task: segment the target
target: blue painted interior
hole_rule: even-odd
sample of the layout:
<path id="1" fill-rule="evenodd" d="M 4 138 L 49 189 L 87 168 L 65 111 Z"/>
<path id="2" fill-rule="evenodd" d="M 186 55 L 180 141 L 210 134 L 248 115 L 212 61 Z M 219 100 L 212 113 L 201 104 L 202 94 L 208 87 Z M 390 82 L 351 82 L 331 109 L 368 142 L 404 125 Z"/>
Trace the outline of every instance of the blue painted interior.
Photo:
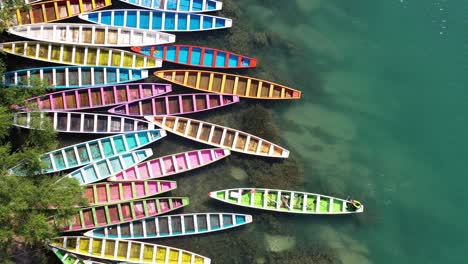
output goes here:
<path id="1" fill-rule="evenodd" d="M 127 13 L 127 17 L 126 26 L 129 27 L 135 28 L 137 24 L 137 12 L 135 11 L 128 11 Z M 123 24 L 123 21 L 122 22 Z"/>
<path id="2" fill-rule="evenodd" d="M 205 16 L 203 20 L 203 29 L 209 29 L 213 28 L 213 19 L 211 17 L 207 17 Z"/>
<path id="3" fill-rule="evenodd" d="M 170 10 L 176 10 L 177 8 L 177 4 L 178 0 L 167 0 L 167 8 Z"/>
<path id="4" fill-rule="evenodd" d="M 150 13 L 148 12 L 140 12 L 140 23 L 139 28 L 144 29 L 150 29 L 149 19 L 150 17 Z M 135 26 L 136 28 L 136 25 Z"/>
<path id="5" fill-rule="evenodd" d="M 175 62 L 176 54 L 176 48 L 173 46 L 169 46 L 167 49 L 166 56 L 166 60 L 170 61 Z"/>
<path id="6" fill-rule="evenodd" d="M 152 29 L 154 30 L 158 30 L 162 29 L 162 13 L 160 12 L 152 12 L 153 17 L 152 24 Z"/>
<path id="7" fill-rule="evenodd" d="M 201 55 L 201 49 L 199 48 L 193 48 L 192 50 L 191 61 L 190 59 L 190 64 L 197 65 L 201 64 L 200 63 Z"/>
<path id="8" fill-rule="evenodd" d="M 224 52 L 218 52 L 216 58 L 216 66 L 219 67 L 224 67 L 226 60 L 226 53 Z"/>
<path id="9" fill-rule="evenodd" d="M 217 18 L 216 17 L 216 21 L 215 26 L 216 28 L 225 27 L 225 19 Z"/>
<path id="10" fill-rule="evenodd" d="M 249 66 L 250 64 L 250 59 L 246 58 L 242 58 L 241 63 L 242 66 Z"/>
<path id="11" fill-rule="evenodd" d="M 200 28 L 200 15 L 191 14 L 190 21 L 190 29 L 193 30 L 199 30 Z"/>
<path id="12" fill-rule="evenodd" d="M 189 10 L 190 6 L 189 6 L 190 4 L 190 0 L 180 0 L 180 11 L 191 11 Z"/>
<path id="13" fill-rule="evenodd" d="M 189 48 L 187 47 L 181 47 L 179 51 L 179 55 L 178 57 L 179 63 L 186 63 L 188 62 Z"/>
<path id="14" fill-rule="evenodd" d="M 201 0 L 193 0 L 192 7 L 192 11 L 202 11 L 203 7 L 203 1 Z"/>
<path id="15" fill-rule="evenodd" d="M 180 13 L 178 15 L 178 24 L 177 29 L 180 30 L 187 30 L 187 26 L 188 14 Z"/>
<path id="16" fill-rule="evenodd" d="M 97 22 L 98 22 L 98 13 L 89 13 L 87 16 L 87 17 L 90 21 Z M 105 22 L 110 23 L 110 14 L 107 14 L 107 13 L 101 17 L 103 22 L 104 24 Z"/>
<path id="17" fill-rule="evenodd" d="M 207 4 L 208 7 L 206 8 L 209 10 L 215 10 L 216 8 L 216 3 L 211 1 L 208 1 Z"/>
<path id="18" fill-rule="evenodd" d="M 175 13 L 165 13 L 165 21 L 164 30 L 174 30 L 175 28 Z"/>
<path id="19" fill-rule="evenodd" d="M 242 224 L 246 222 L 245 220 L 245 216 L 236 215 L 236 221 L 238 224 Z"/>
<path id="20" fill-rule="evenodd" d="M 119 26 L 124 26 L 123 21 L 124 23 L 124 12 L 122 11 L 115 11 L 114 14 L 114 24 L 112 25 Z M 107 13 L 107 12 L 103 12 L 103 13 Z M 108 12 L 108 13 L 112 13 L 110 12 Z"/>
<path id="21" fill-rule="evenodd" d="M 229 57 L 228 66 L 231 67 L 236 67 L 237 65 L 238 60 L 239 56 L 235 55 L 232 55 L 232 53 Z"/>
<path id="22" fill-rule="evenodd" d="M 206 66 L 211 66 L 213 61 L 213 55 L 214 51 L 210 49 L 205 49 L 203 65 Z"/>

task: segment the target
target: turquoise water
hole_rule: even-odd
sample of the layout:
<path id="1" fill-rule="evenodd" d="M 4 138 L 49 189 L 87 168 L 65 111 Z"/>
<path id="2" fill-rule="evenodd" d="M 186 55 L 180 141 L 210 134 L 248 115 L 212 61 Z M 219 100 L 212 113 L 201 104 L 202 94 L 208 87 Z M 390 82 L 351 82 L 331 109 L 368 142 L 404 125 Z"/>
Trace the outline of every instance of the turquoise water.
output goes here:
<path id="1" fill-rule="evenodd" d="M 341 197 L 349 195 L 364 202 L 367 206 L 365 215 L 357 218 L 323 219 L 301 223 L 306 238 L 337 249 L 342 263 L 466 263 L 464 252 L 468 246 L 468 231 L 464 226 L 467 213 L 464 191 L 466 184 L 467 125 L 466 104 L 468 96 L 466 85 L 468 60 L 467 55 L 468 3 L 460 1 L 389 0 L 385 1 L 324 1 L 320 0 L 258 1 L 243 10 L 243 15 L 261 32 L 267 30 L 277 33 L 276 38 L 281 38 L 289 42 L 288 48 L 276 46 L 273 39 L 270 49 L 262 49 L 259 64 L 268 63 L 294 86 L 303 91 L 303 100 L 277 113 L 286 143 L 305 161 L 307 178 L 306 191 L 328 193 Z M 242 4 L 246 6 L 253 1 L 241 0 Z"/>

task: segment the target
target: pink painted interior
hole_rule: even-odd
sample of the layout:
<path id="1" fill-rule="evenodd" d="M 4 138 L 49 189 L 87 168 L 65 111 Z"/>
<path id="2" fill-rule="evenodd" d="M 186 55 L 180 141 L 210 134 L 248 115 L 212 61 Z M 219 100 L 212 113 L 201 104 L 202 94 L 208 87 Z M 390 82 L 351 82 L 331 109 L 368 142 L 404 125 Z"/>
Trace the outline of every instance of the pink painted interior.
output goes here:
<path id="1" fill-rule="evenodd" d="M 211 151 L 209 150 L 205 150 L 201 152 L 202 158 L 204 163 L 206 163 L 212 160 L 212 158 Z"/>
<path id="2" fill-rule="evenodd" d="M 96 215 L 97 221 L 99 226 L 106 225 L 107 223 L 106 217 L 105 214 L 105 210 L 104 208 L 100 208 L 95 210 L 96 211 Z"/>
<path id="3" fill-rule="evenodd" d="M 156 204 L 156 200 L 152 199 L 154 200 L 151 200 L 147 201 L 147 208 L 150 216 L 151 215 L 157 215 L 158 213 Z"/>
<path id="4" fill-rule="evenodd" d="M 187 159 L 186 161 L 185 155 L 181 154 L 183 155 L 176 155 L 176 159 L 177 165 L 178 170 L 187 170 L 188 168 Z"/>
<path id="5" fill-rule="evenodd" d="M 171 155 L 170 157 L 166 157 L 162 158 L 163 162 L 164 162 L 164 166 L 165 170 L 163 173 L 164 174 L 171 174 L 175 173 L 175 170 L 173 162 Z"/>
<path id="6" fill-rule="evenodd" d="M 217 149 L 215 150 L 214 150 L 216 158 L 222 158 L 226 156 L 225 151 L 222 149 Z"/>
<path id="7" fill-rule="evenodd" d="M 197 151 L 193 152 L 191 152 L 188 154 L 190 161 L 192 167 L 196 167 L 201 165 L 202 163 L 200 161 L 197 153 L 199 152 Z"/>
<path id="8" fill-rule="evenodd" d="M 118 210 L 118 209 L 117 205 L 110 205 L 112 206 L 108 206 L 110 218 L 111 218 L 111 223 L 119 223 L 120 221 L 118 216 L 119 215 Z"/>
<path id="9" fill-rule="evenodd" d="M 140 197 L 144 197 L 146 194 L 145 190 L 145 186 L 143 182 L 136 182 L 135 185 L 135 187 L 138 198 Z"/>
<path id="10" fill-rule="evenodd" d="M 106 190 L 105 185 L 100 185 L 95 189 L 97 189 L 98 195 L 98 201 L 99 203 L 103 203 L 107 202 Z"/>
<path id="11" fill-rule="evenodd" d="M 143 218 L 145 216 L 143 202 L 141 201 L 135 201 L 134 204 L 134 209 L 136 218 Z"/>
<path id="12" fill-rule="evenodd" d="M 158 188 L 157 182 L 148 182 L 148 190 L 149 194 L 154 194 L 158 192 L 159 191 Z M 163 182 L 162 181 L 161 186 L 162 190 L 166 190 L 169 188 L 166 188 L 167 183 Z"/>
<path id="13" fill-rule="evenodd" d="M 173 199 L 173 204 L 174 208 L 177 208 L 182 206 L 182 200 L 180 199 Z"/>
<path id="14" fill-rule="evenodd" d="M 125 173 L 126 173 L 127 179 L 137 179 L 137 175 L 136 170 L 142 165 L 138 165 L 138 167 L 132 167 L 128 169 Z M 116 174 L 118 175 L 122 175 L 122 173 L 118 173 L 120 174 Z"/>
<path id="15" fill-rule="evenodd" d="M 132 187 L 130 183 L 126 183 L 122 185 L 123 189 L 122 187 L 123 190 L 124 200 L 129 200 L 133 198 L 133 196 Z"/>
<path id="16" fill-rule="evenodd" d="M 162 198 L 160 201 L 160 207 L 162 212 L 165 212 L 169 210 L 170 209 L 169 204 L 169 200 L 165 199 L 163 200 Z"/>
<path id="17" fill-rule="evenodd" d="M 124 217 L 125 222 L 126 221 L 128 221 L 132 220 L 131 212 L 130 207 L 130 205 L 128 204 L 124 204 L 126 205 L 122 205 L 122 213 Z"/>

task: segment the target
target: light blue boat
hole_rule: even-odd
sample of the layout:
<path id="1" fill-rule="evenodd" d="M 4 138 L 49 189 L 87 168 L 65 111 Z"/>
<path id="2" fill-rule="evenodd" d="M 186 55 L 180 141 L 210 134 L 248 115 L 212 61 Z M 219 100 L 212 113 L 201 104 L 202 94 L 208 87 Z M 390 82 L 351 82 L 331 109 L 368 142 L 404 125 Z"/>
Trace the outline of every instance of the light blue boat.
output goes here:
<path id="1" fill-rule="evenodd" d="M 89 164 L 79 169 L 74 171 L 64 177 L 74 178 L 79 181 L 80 185 L 84 185 L 92 183 L 106 179 L 111 176 L 123 171 L 138 164 L 153 155 L 152 149 L 146 149 L 138 150 L 112 157 Z"/>
<path id="2" fill-rule="evenodd" d="M 69 146 L 43 154 L 40 158 L 45 167 L 41 173 L 53 173 L 82 166 L 108 158 L 132 151 L 152 143 L 166 136 L 166 131 L 158 129 L 154 130 L 142 131 L 116 135 L 102 138 L 81 143 Z M 22 176 L 24 175 L 22 162 L 9 170 L 11 175 Z"/>
<path id="3" fill-rule="evenodd" d="M 232 20 L 227 18 L 198 14 L 182 12 L 161 11 L 157 11 L 138 9 L 118 9 L 114 10 L 106 10 L 80 14 L 79 18 L 90 22 L 104 25 L 117 26 L 132 28 L 176 32 L 181 32 L 202 31 L 228 28 L 232 26 Z"/>
<path id="4" fill-rule="evenodd" d="M 32 86 L 39 81 L 43 84 L 55 89 L 63 89 L 109 85 L 117 84 L 141 80 L 148 77 L 148 70 L 112 67 L 82 66 L 58 66 L 56 67 L 52 67 L 34 68 L 15 71 L 6 72 L 3 76 L 0 84 L 6 86 L 12 86 L 28 88 Z"/>
<path id="5" fill-rule="evenodd" d="M 196 13 L 199 12 L 203 12 L 218 11 L 222 9 L 222 2 L 218 1 L 210 0 L 120 0 L 120 1 L 139 7 L 160 11 L 190 12 Z"/>
<path id="6" fill-rule="evenodd" d="M 90 237 L 101 238 L 124 239 L 149 239 L 201 234 L 218 231 L 241 226 L 252 222 L 252 215 L 232 213 L 193 213 L 191 214 L 182 214 L 153 217 L 135 221 L 98 228 L 88 231 L 84 235 Z"/>

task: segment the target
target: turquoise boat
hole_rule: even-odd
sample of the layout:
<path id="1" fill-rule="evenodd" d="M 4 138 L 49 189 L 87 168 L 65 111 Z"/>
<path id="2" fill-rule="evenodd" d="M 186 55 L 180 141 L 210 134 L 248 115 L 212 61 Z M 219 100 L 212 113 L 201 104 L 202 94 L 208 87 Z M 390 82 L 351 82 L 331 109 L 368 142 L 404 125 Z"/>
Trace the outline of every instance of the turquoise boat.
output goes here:
<path id="1" fill-rule="evenodd" d="M 116 135 L 93 140 L 69 146 L 46 153 L 41 156 L 40 159 L 45 166 L 41 172 L 37 172 L 36 174 L 54 173 L 82 166 L 131 151 L 135 150 L 152 143 L 166 136 L 166 131 L 158 129 L 154 130 L 142 131 Z M 24 176 L 23 163 L 20 163 L 9 170 L 10 175 Z"/>
<path id="2" fill-rule="evenodd" d="M 127 169 L 145 160 L 154 154 L 150 148 L 146 149 L 138 150 L 105 159 L 89 164 L 79 169 L 72 172 L 64 177 L 74 178 L 79 181 L 80 185 L 84 185 L 92 183 L 106 179 L 111 176 Z"/>
<path id="3" fill-rule="evenodd" d="M 227 18 L 212 16 L 201 14 L 185 13 L 166 11 L 157 11 L 138 9 L 116 9 L 114 10 L 107 10 L 87 13 L 79 15 L 80 18 L 89 22 L 103 25 L 118 26 L 129 28 L 145 29 L 162 31 L 181 32 L 202 31 L 228 28 L 232 26 L 232 20 Z"/>
<path id="4" fill-rule="evenodd" d="M 148 70 L 126 68 L 112 67 L 84 66 L 59 66 L 51 67 L 33 68 L 7 72 L 5 73 L 0 81 L 0 85 L 27 88 L 34 86 L 34 82 L 40 81 L 47 86 L 54 89 L 65 89 L 111 85 L 136 81 L 144 79 L 148 77 Z"/>
<path id="5" fill-rule="evenodd" d="M 159 1 L 143 0 L 120 0 L 120 1 L 139 7 L 144 8 L 161 11 L 191 12 L 195 13 L 202 12 L 218 11 L 222 9 L 222 2 L 218 1 L 210 0 L 169 0 L 165 1 L 163 0 Z"/>

